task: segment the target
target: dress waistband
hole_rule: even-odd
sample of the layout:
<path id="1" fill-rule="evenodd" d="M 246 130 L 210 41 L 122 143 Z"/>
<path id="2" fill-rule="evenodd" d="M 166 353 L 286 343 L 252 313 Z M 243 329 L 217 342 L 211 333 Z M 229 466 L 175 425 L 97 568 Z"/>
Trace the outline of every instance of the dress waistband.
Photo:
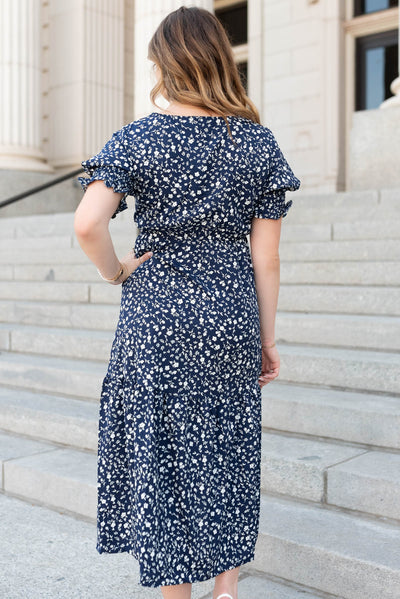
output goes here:
<path id="1" fill-rule="evenodd" d="M 134 247 L 136 257 L 139 257 L 148 251 L 155 251 L 172 249 L 182 244 L 200 244 L 208 241 L 213 242 L 226 242 L 230 243 L 241 242 L 239 243 L 247 242 L 247 235 L 244 233 L 240 233 L 223 229 L 213 229 L 202 227 L 197 227 L 199 228 L 174 230 L 174 229 L 163 230 L 149 229 L 140 231 L 136 239 Z"/>

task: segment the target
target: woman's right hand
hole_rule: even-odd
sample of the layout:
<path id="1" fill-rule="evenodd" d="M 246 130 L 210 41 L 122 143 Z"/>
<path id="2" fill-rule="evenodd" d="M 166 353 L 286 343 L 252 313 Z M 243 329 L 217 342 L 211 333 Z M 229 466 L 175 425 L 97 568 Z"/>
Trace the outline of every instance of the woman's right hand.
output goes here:
<path id="1" fill-rule="evenodd" d="M 261 388 L 273 380 L 279 375 L 280 365 L 280 359 L 278 351 L 276 346 L 270 348 L 262 347 L 262 364 L 261 373 L 258 380 Z"/>
<path id="2" fill-rule="evenodd" d="M 119 279 L 114 284 L 120 284 L 124 282 L 143 262 L 147 260 L 153 255 L 150 251 L 145 253 L 136 259 L 134 250 L 132 250 L 120 260 L 121 264 L 123 267 L 123 273 Z"/>

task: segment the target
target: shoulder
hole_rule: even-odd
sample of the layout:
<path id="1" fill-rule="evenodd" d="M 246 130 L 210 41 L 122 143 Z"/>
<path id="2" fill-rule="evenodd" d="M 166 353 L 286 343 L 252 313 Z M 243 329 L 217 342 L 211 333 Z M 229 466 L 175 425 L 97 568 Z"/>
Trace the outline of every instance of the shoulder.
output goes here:
<path id="1" fill-rule="evenodd" d="M 113 147 L 117 147 L 130 157 L 135 160 L 141 155 L 147 153 L 149 145 L 150 145 L 156 125 L 154 117 L 154 112 L 126 124 L 112 134 Z"/>
<path id="2" fill-rule="evenodd" d="M 150 133 L 157 129 L 157 113 L 153 112 L 149 114 L 139 118 L 125 125 L 119 130 L 120 134 L 124 139 L 129 140 L 138 140 L 146 136 Z"/>
<path id="3" fill-rule="evenodd" d="M 274 147 L 278 145 L 276 138 L 273 132 L 270 128 L 266 126 L 246 118 L 240 118 L 238 121 L 242 132 L 254 143 L 262 147 L 263 151 L 269 147 Z"/>

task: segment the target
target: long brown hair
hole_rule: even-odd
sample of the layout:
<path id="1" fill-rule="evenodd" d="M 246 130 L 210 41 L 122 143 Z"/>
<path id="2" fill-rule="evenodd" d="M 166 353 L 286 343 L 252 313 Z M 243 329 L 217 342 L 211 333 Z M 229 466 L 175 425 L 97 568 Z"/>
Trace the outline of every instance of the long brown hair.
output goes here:
<path id="1" fill-rule="evenodd" d="M 148 51 L 148 58 L 160 68 L 160 78 L 151 91 L 150 96 L 153 105 L 157 106 L 155 101 L 160 93 L 169 100 L 192 105 L 210 110 L 224 118 L 230 132 L 227 115 L 242 116 L 260 124 L 259 112 L 245 92 L 233 54 L 228 35 L 220 22 L 214 14 L 202 8 L 181 6 L 180 8 L 168 14 L 160 24 L 149 42 Z"/>

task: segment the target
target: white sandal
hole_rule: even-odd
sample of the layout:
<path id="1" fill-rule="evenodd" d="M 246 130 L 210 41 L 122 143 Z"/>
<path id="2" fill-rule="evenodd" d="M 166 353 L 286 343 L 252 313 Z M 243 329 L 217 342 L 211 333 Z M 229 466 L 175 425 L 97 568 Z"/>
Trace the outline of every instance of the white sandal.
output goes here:
<path id="1" fill-rule="evenodd" d="M 226 593 L 223 593 L 219 595 L 216 599 L 220 599 L 224 598 L 233 599 L 233 598 L 230 594 Z"/>

